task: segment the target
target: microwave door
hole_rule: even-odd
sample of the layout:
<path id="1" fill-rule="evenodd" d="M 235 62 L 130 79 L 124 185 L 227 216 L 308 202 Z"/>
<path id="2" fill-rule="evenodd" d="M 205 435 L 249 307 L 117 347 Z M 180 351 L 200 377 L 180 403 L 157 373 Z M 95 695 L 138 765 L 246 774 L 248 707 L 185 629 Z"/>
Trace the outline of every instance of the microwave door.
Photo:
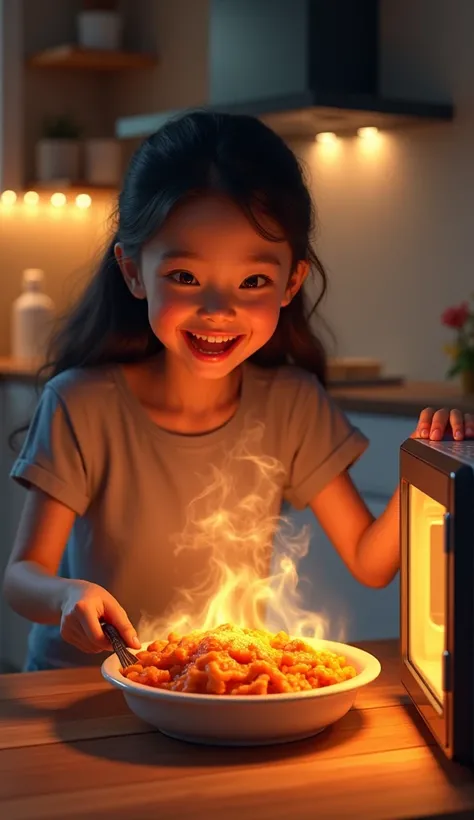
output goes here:
<path id="1" fill-rule="evenodd" d="M 401 512 L 401 619 L 402 680 L 412 700 L 447 756 L 469 765 L 474 765 L 474 442 L 424 442 L 409 440 L 402 445 L 400 465 Z"/>
<path id="2" fill-rule="evenodd" d="M 421 677 L 440 709 L 444 706 L 443 660 L 445 648 L 446 610 L 446 576 L 445 543 L 449 521 L 449 513 L 443 505 L 427 496 L 415 486 L 409 485 L 409 539 L 408 572 L 409 619 L 408 630 L 408 654 L 411 662 Z"/>
<path id="3" fill-rule="evenodd" d="M 447 507 L 425 493 L 415 485 L 403 482 L 402 503 L 405 507 L 406 528 L 404 549 L 403 622 L 402 636 L 404 645 L 404 682 L 418 709 L 440 744 L 447 750 L 449 746 L 449 692 L 450 688 L 449 671 L 450 656 L 447 647 L 448 595 L 449 588 L 448 577 L 447 544 L 449 540 L 451 520 Z"/>

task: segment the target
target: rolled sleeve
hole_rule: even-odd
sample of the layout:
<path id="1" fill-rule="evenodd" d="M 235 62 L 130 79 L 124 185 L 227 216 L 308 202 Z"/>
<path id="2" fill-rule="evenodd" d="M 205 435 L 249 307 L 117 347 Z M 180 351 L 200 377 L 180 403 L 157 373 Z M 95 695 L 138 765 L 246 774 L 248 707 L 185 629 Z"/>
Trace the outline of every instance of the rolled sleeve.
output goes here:
<path id="1" fill-rule="evenodd" d="M 334 479 L 353 465 L 368 447 L 368 440 L 360 431 L 351 424 L 345 415 L 329 396 L 316 379 L 304 380 L 296 400 L 292 422 L 292 430 L 297 432 L 288 485 L 285 491 L 285 499 L 297 509 L 303 509 Z"/>
<path id="2" fill-rule="evenodd" d="M 10 473 L 11 478 L 26 488 L 33 486 L 43 491 L 74 511 L 77 515 L 83 515 L 89 504 L 86 467 L 84 455 L 75 426 L 65 403 L 52 387 L 46 385 L 30 426 L 20 454 L 13 466 Z"/>

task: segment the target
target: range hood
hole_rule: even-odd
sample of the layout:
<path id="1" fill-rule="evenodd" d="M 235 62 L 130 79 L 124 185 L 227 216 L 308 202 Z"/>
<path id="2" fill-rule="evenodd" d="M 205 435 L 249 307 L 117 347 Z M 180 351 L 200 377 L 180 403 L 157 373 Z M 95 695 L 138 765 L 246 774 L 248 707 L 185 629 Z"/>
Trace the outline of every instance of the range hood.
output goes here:
<path id="1" fill-rule="evenodd" d="M 204 107 L 209 110 L 256 115 L 286 139 L 313 138 L 318 132 L 332 131 L 342 135 L 356 133 L 359 127 L 374 126 L 383 129 L 394 129 L 416 123 L 453 119 L 452 104 L 383 98 L 379 92 L 378 70 L 379 60 L 379 0 L 210 0 L 209 37 L 209 101 Z M 169 110 L 119 119 L 115 126 L 118 138 L 127 139 L 147 136 L 181 111 Z"/>

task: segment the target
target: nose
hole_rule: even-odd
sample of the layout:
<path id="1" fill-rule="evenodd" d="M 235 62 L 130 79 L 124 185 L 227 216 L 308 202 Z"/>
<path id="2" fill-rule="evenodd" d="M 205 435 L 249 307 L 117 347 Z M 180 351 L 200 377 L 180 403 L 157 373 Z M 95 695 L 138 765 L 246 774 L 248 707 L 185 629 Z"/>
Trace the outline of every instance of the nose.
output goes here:
<path id="1" fill-rule="evenodd" d="M 205 289 L 202 294 L 202 301 L 198 311 L 198 315 L 203 318 L 215 321 L 223 320 L 232 320 L 236 317 L 236 312 L 231 299 L 230 295 L 219 291 L 215 289 Z"/>

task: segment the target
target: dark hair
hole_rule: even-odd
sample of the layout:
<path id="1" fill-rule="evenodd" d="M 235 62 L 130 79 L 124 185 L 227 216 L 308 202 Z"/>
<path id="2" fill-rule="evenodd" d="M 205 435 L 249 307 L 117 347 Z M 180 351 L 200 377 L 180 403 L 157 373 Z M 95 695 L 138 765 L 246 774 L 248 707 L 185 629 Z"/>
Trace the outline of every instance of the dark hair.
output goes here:
<path id="1" fill-rule="evenodd" d="M 52 340 L 47 374 L 53 376 L 71 367 L 90 367 L 114 362 L 121 363 L 143 360 L 157 353 L 163 347 L 149 325 L 146 301 L 136 299 L 127 288 L 114 255 L 114 243 L 121 241 L 128 256 L 138 257 L 141 248 L 159 229 L 175 205 L 187 197 L 211 191 L 219 191 L 229 196 L 242 210 L 260 235 L 274 242 L 286 238 L 292 250 L 294 264 L 303 259 L 310 262 L 313 276 L 318 277 L 319 291 L 315 305 L 308 307 L 302 289 L 282 311 L 274 336 L 253 358 L 260 366 L 276 366 L 286 363 L 293 363 L 315 374 L 324 384 L 326 376 L 326 357 L 323 344 L 312 332 L 309 321 L 326 290 L 326 275 L 323 267 L 311 246 L 311 236 L 314 226 L 314 209 L 297 158 L 279 136 L 257 119 L 247 116 L 194 111 L 170 121 L 142 143 L 131 160 L 118 201 L 116 232 L 109 244 L 99 268 L 76 305 Z M 263 213 L 281 228 L 281 237 L 271 236 L 258 221 L 258 215 Z"/>

